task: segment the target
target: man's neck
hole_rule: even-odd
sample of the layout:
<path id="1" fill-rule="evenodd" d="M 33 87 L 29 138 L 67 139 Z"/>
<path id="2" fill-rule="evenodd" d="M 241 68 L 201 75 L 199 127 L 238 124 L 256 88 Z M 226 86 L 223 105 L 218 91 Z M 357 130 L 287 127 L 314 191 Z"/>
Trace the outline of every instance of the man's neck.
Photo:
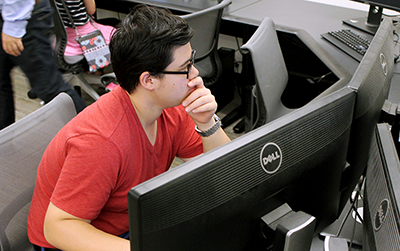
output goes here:
<path id="1" fill-rule="evenodd" d="M 135 92 L 128 95 L 139 119 L 144 130 L 145 131 L 150 142 L 154 145 L 156 139 L 157 131 L 157 119 L 160 117 L 163 110 L 161 109 L 157 109 L 156 107 L 146 95 L 143 95 L 139 92 Z"/>

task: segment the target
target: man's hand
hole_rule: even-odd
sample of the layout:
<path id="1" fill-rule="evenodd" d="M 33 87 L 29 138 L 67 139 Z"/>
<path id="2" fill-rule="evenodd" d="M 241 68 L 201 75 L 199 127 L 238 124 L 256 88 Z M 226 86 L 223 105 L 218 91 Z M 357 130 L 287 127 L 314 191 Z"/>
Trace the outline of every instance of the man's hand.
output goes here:
<path id="1" fill-rule="evenodd" d="M 11 55 L 15 56 L 19 56 L 24 49 L 22 41 L 22 38 L 16 38 L 8 35 L 2 32 L 2 45 L 5 52 Z"/>
<path id="2" fill-rule="evenodd" d="M 196 77 L 188 82 L 188 87 L 194 88 L 194 91 L 190 93 L 191 94 L 184 100 L 182 104 L 187 112 L 192 118 L 196 124 L 208 124 L 211 120 L 217 109 L 217 104 L 215 100 L 215 97 L 211 94 L 210 90 L 205 87 L 203 81 L 201 77 Z"/>
<path id="3" fill-rule="evenodd" d="M 204 131 L 209 130 L 215 123 L 213 116 L 215 113 L 217 108 L 217 104 L 215 100 L 215 97 L 211 94 L 210 90 L 205 87 L 203 81 L 201 77 L 197 77 L 189 81 L 188 87 L 194 89 L 182 103 L 186 111 L 191 117 L 197 126 L 199 130 Z M 219 128 L 215 133 L 208 137 L 202 137 L 203 147 L 203 152 L 207 152 L 226 143 L 230 141 L 229 137 L 227 136 L 222 128 Z"/>

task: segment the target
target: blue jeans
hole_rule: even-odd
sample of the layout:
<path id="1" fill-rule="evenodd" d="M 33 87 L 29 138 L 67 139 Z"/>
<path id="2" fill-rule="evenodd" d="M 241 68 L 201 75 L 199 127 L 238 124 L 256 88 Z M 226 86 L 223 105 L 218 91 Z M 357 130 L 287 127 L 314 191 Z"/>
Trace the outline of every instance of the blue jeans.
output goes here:
<path id="1" fill-rule="evenodd" d="M 61 73 L 58 69 L 52 50 L 52 46 L 49 39 L 53 16 L 51 7 L 48 0 L 41 0 L 34 8 L 31 18 L 28 23 L 25 36 L 22 39 L 24 49 L 20 56 L 15 57 L 6 53 L 0 45 L 0 129 L 1 129 L 15 122 L 15 112 L 13 90 L 11 83 L 10 72 L 14 66 L 19 66 L 28 78 L 33 92 L 46 103 L 50 101 L 61 92 L 65 92 L 71 96 L 74 102 L 77 112 L 79 112 L 84 109 L 86 105 L 77 92 L 67 83 L 63 79 Z M 3 21 L 0 14 L 0 32 L 2 31 Z M 0 35 L 0 42 L 2 43 Z"/>

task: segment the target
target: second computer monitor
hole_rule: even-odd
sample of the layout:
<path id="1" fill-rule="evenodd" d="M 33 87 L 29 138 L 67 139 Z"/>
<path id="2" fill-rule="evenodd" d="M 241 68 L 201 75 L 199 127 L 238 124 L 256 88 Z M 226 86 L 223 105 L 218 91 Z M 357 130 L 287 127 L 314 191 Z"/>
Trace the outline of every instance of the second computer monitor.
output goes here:
<path id="1" fill-rule="evenodd" d="M 363 250 L 378 251 L 395 251 L 400 250 L 400 180 L 400 164 L 398 156 L 388 124 L 378 124 L 375 137 L 371 148 L 371 157 L 368 162 L 364 192 L 364 197 L 363 206 L 364 210 L 363 233 Z"/>
<path id="2" fill-rule="evenodd" d="M 369 48 L 349 83 L 348 87 L 356 91 L 357 95 L 348 154 L 347 160 L 350 165 L 343 173 L 342 186 L 343 193 L 341 201 L 341 208 L 343 208 L 354 188 L 364 172 L 369 155 L 370 146 L 373 138 L 375 127 L 379 120 L 384 103 L 387 98 L 393 73 L 394 61 L 394 49 L 393 34 L 394 28 L 391 19 L 384 19 L 370 44 Z"/>

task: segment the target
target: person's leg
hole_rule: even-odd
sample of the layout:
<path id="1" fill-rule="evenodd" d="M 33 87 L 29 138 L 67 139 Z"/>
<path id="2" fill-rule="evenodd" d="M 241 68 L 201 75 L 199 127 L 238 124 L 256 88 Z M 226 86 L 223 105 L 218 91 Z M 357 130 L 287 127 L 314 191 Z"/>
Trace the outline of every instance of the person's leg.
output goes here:
<path id="1" fill-rule="evenodd" d="M 1 47 L 0 58 L 0 130 L 15 122 L 15 110 L 13 92 L 12 84 L 11 83 L 10 72 L 12 68 L 12 65 L 10 61 L 5 60 L 5 56 L 3 55 L 5 52 Z"/>
<path id="2" fill-rule="evenodd" d="M 43 0 L 38 4 L 36 5 L 28 24 L 27 28 L 27 32 L 23 39 L 24 50 L 20 56 L 16 58 L 18 64 L 29 80 L 33 92 L 46 103 L 50 101 L 61 92 L 65 92 L 71 96 L 74 102 L 77 112 L 79 112 L 87 106 L 79 95 L 69 84 L 64 81 L 55 61 L 52 51 L 52 47 L 49 38 L 49 32 L 51 28 L 52 18 L 51 8 L 47 0 Z"/>
<path id="3" fill-rule="evenodd" d="M 13 63 L 10 60 L 10 56 L 3 51 L 1 36 L 0 37 L 0 130 L 15 122 L 15 110 L 14 103 L 13 90 L 11 82 L 10 72 L 13 67 Z M 3 21 L 0 16 L 0 34 L 2 30 Z"/>

